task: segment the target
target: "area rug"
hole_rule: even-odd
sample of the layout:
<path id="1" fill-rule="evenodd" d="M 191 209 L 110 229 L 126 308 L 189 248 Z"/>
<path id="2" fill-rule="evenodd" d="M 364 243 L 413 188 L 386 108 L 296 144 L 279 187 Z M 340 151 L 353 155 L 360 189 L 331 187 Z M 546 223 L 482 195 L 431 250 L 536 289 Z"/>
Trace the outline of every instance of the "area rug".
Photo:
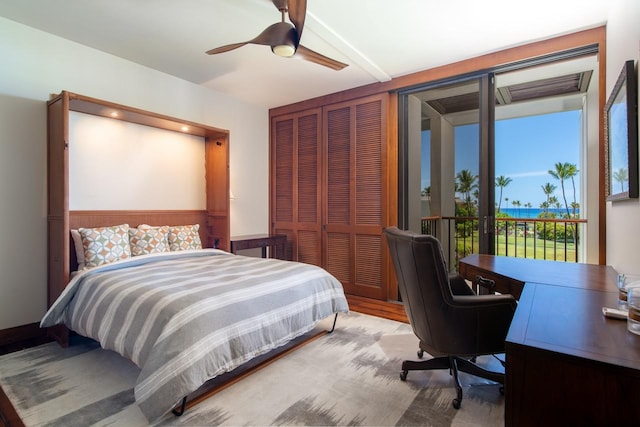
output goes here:
<path id="1" fill-rule="evenodd" d="M 216 393 L 188 410 L 179 418 L 169 413 L 152 425 L 203 426 L 219 425 L 238 426 L 296 425 L 331 426 L 405 426 L 504 426 L 504 399 L 495 383 L 461 373 L 464 396 L 461 409 L 457 410 L 452 407 L 455 389 L 448 371 L 412 371 L 404 383 L 399 377 L 402 360 L 417 359 L 418 342 L 407 324 L 352 312 L 339 317 L 335 332 L 324 334 Z M 0 384 L 26 426 L 142 426 L 149 425 L 134 402 L 133 387 L 139 370 L 135 365 L 110 351 L 103 350 L 93 341 L 82 339 L 63 350 L 55 342 L 0 357 Z M 495 369 L 492 356 L 478 359 Z M 321 327 L 331 326 L 326 321 Z"/>

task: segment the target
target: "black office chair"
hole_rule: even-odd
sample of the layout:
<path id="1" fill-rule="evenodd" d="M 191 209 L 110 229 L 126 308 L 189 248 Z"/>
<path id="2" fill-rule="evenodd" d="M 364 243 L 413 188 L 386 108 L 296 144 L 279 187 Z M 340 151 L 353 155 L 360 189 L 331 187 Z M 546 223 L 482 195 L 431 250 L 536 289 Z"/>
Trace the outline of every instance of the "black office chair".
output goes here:
<path id="1" fill-rule="evenodd" d="M 401 297 L 413 331 L 420 341 L 418 354 L 420 358 L 425 351 L 431 355 L 432 359 L 417 361 L 407 360 L 403 362 L 400 377 L 404 381 L 411 370 L 449 369 L 454 378 L 457 395 L 452 404 L 458 410 L 462 400 L 462 389 L 458 376 L 458 370 L 504 384 L 504 373 L 486 370 L 475 363 L 475 356 L 504 353 L 506 335 L 516 308 L 516 299 L 511 295 L 476 295 L 463 278 L 456 275 L 448 275 L 440 243 L 435 237 L 400 230 L 396 227 L 388 227 L 384 231 L 394 265 Z"/>

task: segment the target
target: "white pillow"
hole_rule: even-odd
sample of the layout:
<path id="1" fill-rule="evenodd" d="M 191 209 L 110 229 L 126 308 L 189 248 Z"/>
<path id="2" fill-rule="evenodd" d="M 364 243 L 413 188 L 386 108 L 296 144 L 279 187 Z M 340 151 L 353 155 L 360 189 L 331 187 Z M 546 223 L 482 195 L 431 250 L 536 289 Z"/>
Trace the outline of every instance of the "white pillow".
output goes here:
<path id="1" fill-rule="evenodd" d="M 85 269 L 84 249 L 81 235 L 77 229 L 71 229 L 71 233 L 76 255 L 77 264 L 78 264 L 77 270 L 79 271 Z"/>

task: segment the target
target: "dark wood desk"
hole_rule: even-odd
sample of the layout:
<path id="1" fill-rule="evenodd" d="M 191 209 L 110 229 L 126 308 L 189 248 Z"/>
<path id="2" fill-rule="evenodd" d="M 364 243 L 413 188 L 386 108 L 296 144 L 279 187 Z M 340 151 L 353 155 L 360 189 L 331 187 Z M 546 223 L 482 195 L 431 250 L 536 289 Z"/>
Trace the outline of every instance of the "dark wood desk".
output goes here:
<path id="1" fill-rule="evenodd" d="M 259 248 L 263 249 L 261 253 L 263 258 L 266 258 L 267 254 L 266 250 L 268 246 L 274 250 L 275 254 L 271 253 L 271 257 L 282 259 L 286 259 L 286 235 L 254 234 L 256 235 L 251 235 L 235 236 L 230 239 L 231 252 L 235 254 L 239 250 Z"/>
<path id="2" fill-rule="evenodd" d="M 494 280 L 497 292 L 512 294 L 519 299 L 525 284 L 529 282 L 606 291 L 617 291 L 616 285 L 617 273 L 612 267 L 600 265 L 550 261 L 522 258 L 476 254 L 472 254 L 459 261 L 459 271 L 462 276 L 473 281 L 477 275 Z"/>
<path id="3" fill-rule="evenodd" d="M 496 287 L 520 290 L 520 299 L 506 341 L 505 424 L 509 426 L 543 425 L 640 425 L 640 337 L 627 332 L 625 321 L 604 318 L 601 311 L 603 306 L 616 307 L 617 301 L 616 272 L 612 267 L 481 255 L 473 255 L 460 261 L 460 271 L 465 274 L 480 274 L 486 277 L 497 278 Z"/>

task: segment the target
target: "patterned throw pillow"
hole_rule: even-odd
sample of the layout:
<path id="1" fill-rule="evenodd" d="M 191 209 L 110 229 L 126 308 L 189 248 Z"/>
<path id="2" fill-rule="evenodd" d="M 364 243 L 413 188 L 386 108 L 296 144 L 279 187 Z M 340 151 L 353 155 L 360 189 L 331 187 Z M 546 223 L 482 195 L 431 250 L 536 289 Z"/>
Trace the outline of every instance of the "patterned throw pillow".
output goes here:
<path id="1" fill-rule="evenodd" d="M 168 226 L 156 227 L 150 227 L 131 228 L 129 230 L 129 239 L 131 247 L 131 252 L 132 256 L 137 256 L 147 254 L 163 252 L 168 252 L 169 250 L 168 236 L 169 228 Z"/>
<path id="2" fill-rule="evenodd" d="M 131 254 L 128 231 L 129 227 L 128 223 L 116 226 L 91 228 L 79 228 L 78 231 L 82 238 L 85 257 L 85 267 L 90 268 L 116 261 L 129 258 Z"/>
<path id="3" fill-rule="evenodd" d="M 199 228 L 199 223 L 194 225 L 174 226 L 170 227 L 169 235 L 168 237 L 170 249 L 172 251 L 188 250 L 197 249 L 202 249 L 201 239 L 198 232 Z"/>

